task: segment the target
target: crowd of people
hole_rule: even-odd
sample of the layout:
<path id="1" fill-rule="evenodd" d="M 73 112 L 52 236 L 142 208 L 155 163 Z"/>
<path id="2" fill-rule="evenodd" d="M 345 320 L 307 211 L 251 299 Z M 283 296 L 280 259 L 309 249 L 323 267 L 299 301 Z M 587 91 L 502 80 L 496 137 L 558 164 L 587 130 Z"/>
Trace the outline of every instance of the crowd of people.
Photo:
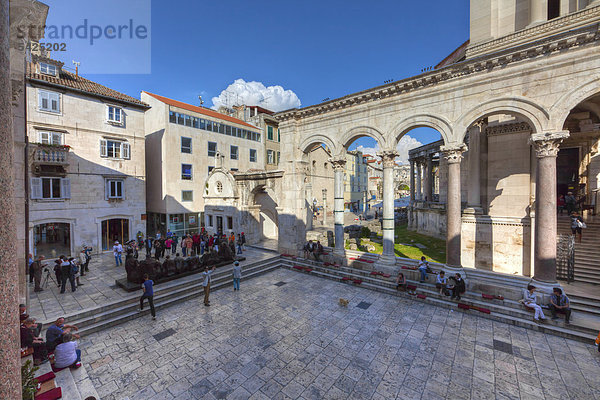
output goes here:
<path id="1" fill-rule="evenodd" d="M 63 255 L 59 256 L 54 262 L 53 270 L 55 278 L 54 283 L 61 289 L 60 294 L 65 293 L 68 282 L 72 292 L 76 291 L 78 287 L 84 285 L 79 279 L 89 271 L 89 263 L 91 259 L 92 248 L 83 244 L 78 257 L 67 257 Z M 45 285 L 47 286 L 48 280 L 52 280 L 48 266 L 43 262 L 45 257 L 40 255 L 34 259 L 30 253 L 28 257 L 30 283 L 34 283 L 34 292 L 39 292 L 43 291 L 42 284 L 43 272 L 47 272 Z"/>

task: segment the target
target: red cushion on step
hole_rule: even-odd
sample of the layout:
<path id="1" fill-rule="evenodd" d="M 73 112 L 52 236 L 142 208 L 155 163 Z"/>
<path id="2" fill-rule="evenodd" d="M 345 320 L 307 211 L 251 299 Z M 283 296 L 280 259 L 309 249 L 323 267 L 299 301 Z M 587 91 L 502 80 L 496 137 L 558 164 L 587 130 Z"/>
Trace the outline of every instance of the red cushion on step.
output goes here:
<path id="1" fill-rule="evenodd" d="M 485 299 L 493 299 L 496 298 L 492 295 L 482 293 L 482 297 Z"/>
<path id="2" fill-rule="evenodd" d="M 352 281 L 354 282 L 352 283 L 359 285 L 362 283 L 362 280 L 356 279 Z"/>
<path id="3" fill-rule="evenodd" d="M 381 274 L 381 276 L 383 276 L 385 278 L 389 278 L 392 276 L 389 274 Z"/>
<path id="4" fill-rule="evenodd" d="M 52 379 L 54 379 L 56 375 L 52 372 L 48 372 L 48 373 L 41 375 L 35 378 L 36 382 L 39 383 L 43 383 Z"/>
<path id="5" fill-rule="evenodd" d="M 379 272 L 375 271 L 371 271 L 370 274 L 371 275 L 379 275 Z"/>
<path id="6" fill-rule="evenodd" d="M 459 309 L 463 309 L 468 310 L 470 309 L 470 306 L 466 304 L 460 303 L 459 302 L 458 307 Z"/>
<path id="7" fill-rule="evenodd" d="M 326 266 L 328 266 L 332 264 L 328 262 L 324 262 L 323 265 Z"/>
<path id="8" fill-rule="evenodd" d="M 321 255 L 327 255 L 330 253 L 326 252 L 322 252 Z"/>
<path id="9" fill-rule="evenodd" d="M 499 300 L 504 300 L 504 297 L 502 295 L 498 295 L 494 297 Z"/>
<path id="10" fill-rule="evenodd" d="M 55 388 L 41 394 L 34 396 L 35 400 L 56 400 L 61 398 L 62 396 L 62 391 L 60 387 Z"/>
<path id="11" fill-rule="evenodd" d="M 479 307 L 478 310 L 478 311 L 483 313 L 490 314 L 490 310 L 486 308 Z"/>
<path id="12" fill-rule="evenodd" d="M 312 269 L 308 268 L 306 268 L 305 271 L 309 273 L 313 271 Z"/>
<path id="13" fill-rule="evenodd" d="M 426 295 L 422 294 L 417 294 L 417 298 L 421 299 L 425 299 L 426 297 Z"/>
<path id="14" fill-rule="evenodd" d="M 351 280 L 351 278 L 349 277 L 342 277 L 342 280 L 345 281 Z"/>
<path id="15" fill-rule="evenodd" d="M 54 372 L 58 372 L 63 370 L 69 367 L 61 368 L 56 368 L 54 364 L 51 364 L 52 371 Z"/>
<path id="16" fill-rule="evenodd" d="M 292 255 L 290 254 L 281 254 L 281 256 L 286 257 L 292 257 Z"/>
<path id="17" fill-rule="evenodd" d="M 292 267 L 295 269 L 302 270 L 304 267 L 296 265 Z"/>
<path id="18" fill-rule="evenodd" d="M 349 260 L 356 260 L 358 259 L 354 257 L 350 257 Z"/>
<path id="19" fill-rule="evenodd" d="M 417 288 L 417 286 L 415 285 L 407 285 L 407 289 L 412 290 L 416 290 Z"/>

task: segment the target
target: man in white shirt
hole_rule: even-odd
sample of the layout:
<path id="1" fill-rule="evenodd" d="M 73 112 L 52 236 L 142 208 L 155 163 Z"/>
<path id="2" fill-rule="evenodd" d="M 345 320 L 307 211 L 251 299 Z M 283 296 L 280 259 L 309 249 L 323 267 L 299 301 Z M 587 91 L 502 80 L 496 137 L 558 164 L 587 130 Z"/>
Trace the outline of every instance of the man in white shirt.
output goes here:
<path id="1" fill-rule="evenodd" d="M 440 271 L 437 277 L 436 282 L 436 288 L 440 290 L 440 295 L 448 294 L 447 289 L 447 278 L 445 277 L 445 273 L 444 271 Z"/>
<path id="2" fill-rule="evenodd" d="M 123 248 L 121 244 L 117 241 L 115 241 L 115 245 L 113 247 L 113 253 L 115 257 L 116 266 L 122 265 L 122 256 Z"/>
<path id="3" fill-rule="evenodd" d="M 214 271 L 216 268 L 216 266 L 214 266 L 209 270 L 207 265 L 202 273 L 204 280 L 202 284 L 204 291 L 204 305 L 206 306 L 210 306 L 209 296 L 210 290 L 211 275 Z"/>

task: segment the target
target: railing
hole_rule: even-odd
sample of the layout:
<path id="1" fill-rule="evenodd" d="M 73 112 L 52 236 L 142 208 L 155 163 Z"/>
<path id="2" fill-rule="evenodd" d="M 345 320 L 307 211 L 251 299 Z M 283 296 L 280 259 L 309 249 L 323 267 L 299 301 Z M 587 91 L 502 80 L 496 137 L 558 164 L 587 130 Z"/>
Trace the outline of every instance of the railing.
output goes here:
<path id="1" fill-rule="evenodd" d="M 558 235 L 557 240 L 556 270 L 557 275 L 557 279 L 565 280 L 569 283 L 574 281 L 574 271 L 575 249 L 574 235 L 566 234 L 568 235 Z"/>
<path id="2" fill-rule="evenodd" d="M 32 162 L 35 164 L 45 164 L 64 165 L 68 164 L 68 158 L 69 148 L 57 147 L 43 146 L 35 145 L 32 157 Z"/>

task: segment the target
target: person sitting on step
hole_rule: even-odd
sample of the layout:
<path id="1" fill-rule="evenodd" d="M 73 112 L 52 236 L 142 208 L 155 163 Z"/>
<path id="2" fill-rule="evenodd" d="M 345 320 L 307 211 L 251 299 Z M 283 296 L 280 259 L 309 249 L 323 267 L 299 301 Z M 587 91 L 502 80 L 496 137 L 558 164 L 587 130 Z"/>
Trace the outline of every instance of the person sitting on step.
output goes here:
<path id="1" fill-rule="evenodd" d="M 78 349 L 77 341 L 74 338 L 72 334 L 67 333 L 62 336 L 62 343 L 57 345 L 54 351 L 55 360 L 54 364 L 55 368 L 68 368 L 66 367 L 79 368 L 81 365 L 81 350 Z"/>
<path id="2" fill-rule="evenodd" d="M 461 294 L 465 293 L 466 289 L 466 286 L 464 281 L 461 277 L 461 273 L 456 273 L 454 277 L 450 277 L 450 278 L 453 282 L 452 293 L 451 299 L 455 299 L 460 300 L 461 298 Z"/>
<path id="3" fill-rule="evenodd" d="M 540 322 L 540 320 L 545 320 L 546 318 L 540 305 L 536 304 L 536 297 L 535 290 L 536 292 L 536 287 L 532 285 L 528 285 L 526 290 L 524 292 L 522 302 L 525 306 L 534 310 L 535 311 L 534 318 L 534 322 Z"/>
<path id="4" fill-rule="evenodd" d="M 565 313 L 565 324 L 569 324 L 571 314 L 570 303 L 568 298 L 563 292 L 561 288 L 553 288 L 553 293 L 550 298 L 551 302 L 549 306 L 552 314 L 552 320 L 556 320 L 558 318 L 556 314 L 559 313 Z"/>
<path id="5" fill-rule="evenodd" d="M 422 256 L 420 261 L 418 265 L 418 269 L 420 273 L 420 283 L 424 283 L 427 279 L 427 274 L 430 269 L 429 264 L 426 260 L 426 256 Z"/>
<path id="6" fill-rule="evenodd" d="M 405 292 L 407 289 L 407 282 L 405 277 L 403 273 L 401 272 L 399 272 L 396 281 L 396 289 L 399 290 L 400 290 L 401 287 Z"/>
<path id="7" fill-rule="evenodd" d="M 445 272 L 441 270 L 437 276 L 436 283 L 436 288 L 440 290 L 439 294 L 442 295 L 448 295 L 447 283 L 447 279 L 445 276 Z"/>

